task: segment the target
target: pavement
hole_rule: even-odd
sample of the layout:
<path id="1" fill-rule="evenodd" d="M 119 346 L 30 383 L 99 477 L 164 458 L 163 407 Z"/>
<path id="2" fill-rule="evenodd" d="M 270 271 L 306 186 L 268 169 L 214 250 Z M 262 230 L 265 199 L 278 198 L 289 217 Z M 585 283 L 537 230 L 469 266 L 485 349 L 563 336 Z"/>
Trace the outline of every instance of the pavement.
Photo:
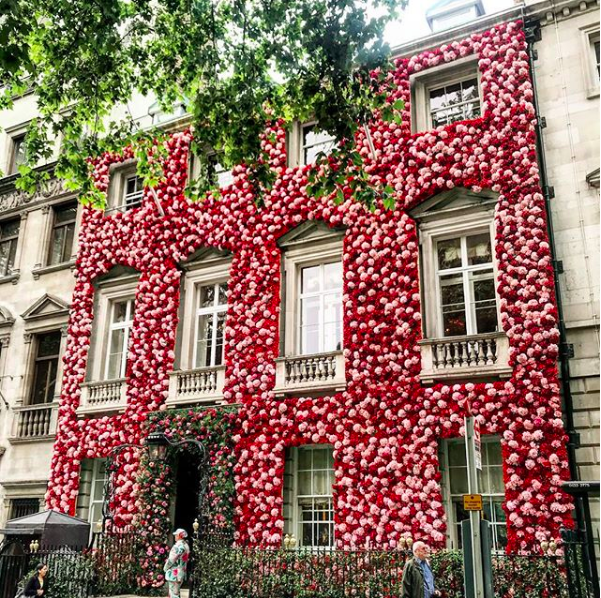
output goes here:
<path id="1" fill-rule="evenodd" d="M 135 595 L 118 595 L 120 596 L 102 597 L 96 597 L 99 598 L 140 598 L 139 596 Z M 189 590 L 187 589 L 182 589 L 180 595 L 181 593 L 181 598 L 189 598 Z"/>

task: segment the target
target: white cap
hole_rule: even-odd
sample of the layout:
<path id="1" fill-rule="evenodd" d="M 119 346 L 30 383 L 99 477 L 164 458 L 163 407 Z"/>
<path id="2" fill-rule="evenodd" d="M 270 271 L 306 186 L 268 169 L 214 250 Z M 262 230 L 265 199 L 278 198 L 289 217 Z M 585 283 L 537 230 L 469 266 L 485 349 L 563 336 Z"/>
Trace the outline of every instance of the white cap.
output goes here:
<path id="1" fill-rule="evenodd" d="M 173 533 L 174 537 L 175 536 L 181 535 L 183 538 L 187 538 L 188 536 L 187 532 L 183 529 L 181 528 L 177 528 Z"/>

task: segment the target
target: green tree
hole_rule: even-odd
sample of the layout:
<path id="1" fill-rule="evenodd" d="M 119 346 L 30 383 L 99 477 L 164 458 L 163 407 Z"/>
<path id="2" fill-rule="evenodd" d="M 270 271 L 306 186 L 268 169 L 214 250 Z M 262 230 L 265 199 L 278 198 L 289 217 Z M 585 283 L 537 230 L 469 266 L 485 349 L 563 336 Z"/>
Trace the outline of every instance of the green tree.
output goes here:
<path id="1" fill-rule="evenodd" d="M 259 137 L 269 119 L 282 118 L 286 120 L 313 118 L 340 143 L 334 158 L 352 169 L 358 198 L 371 204 L 376 194 L 388 193 L 392 190 L 366 190 L 361 157 L 347 141 L 380 109 L 386 119 L 397 118 L 401 104 L 387 105 L 384 81 L 390 48 L 382 41 L 384 28 L 406 4 L 407 0 L 0 0 L 0 74 L 0 107 L 10 108 L 16 96 L 31 87 L 37 96 L 39 115 L 29 126 L 26 141 L 28 162 L 20 167 L 19 187 L 30 191 L 43 176 L 31 166 L 51 154 L 50 132 L 61 135 L 62 145 L 56 173 L 87 200 L 102 206 L 105 199 L 91 184 L 86 158 L 131 143 L 141 158 L 158 132 L 138 131 L 131 121 L 109 122 L 110 111 L 139 94 L 156 94 L 164 110 L 169 111 L 176 102 L 184 102 L 192 116 L 196 149 L 219 151 L 222 165 L 248 164 L 257 190 L 269 184 L 271 174 L 261 159 Z M 326 170 L 326 174 L 313 184 L 315 193 L 331 193 L 345 181 L 341 171 Z M 145 161 L 142 167 L 146 184 L 153 184 L 160 175 Z M 208 176 L 201 175 L 195 189 L 202 194 L 209 188 Z"/>

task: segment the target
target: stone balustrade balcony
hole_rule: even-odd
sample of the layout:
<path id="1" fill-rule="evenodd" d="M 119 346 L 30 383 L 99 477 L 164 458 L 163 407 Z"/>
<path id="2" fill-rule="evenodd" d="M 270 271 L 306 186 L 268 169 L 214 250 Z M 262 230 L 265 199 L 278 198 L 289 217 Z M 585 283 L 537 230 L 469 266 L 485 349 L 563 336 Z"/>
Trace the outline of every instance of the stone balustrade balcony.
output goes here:
<path id="1" fill-rule="evenodd" d="M 101 413 L 118 412 L 124 411 L 126 406 L 126 379 L 121 378 L 119 379 L 108 380 L 93 382 L 88 382 L 81 385 L 81 394 L 80 405 L 77 411 L 78 415 L 89 415 Z"/>
<path id="2" fill-rule="evenodd" d="M 44 404 L 15 407 L 14 412 L 15 415 L 11 437 L 11 442 L 20 442 L 33 441 L 53 438 L 56 431 L 57 415 L 58 412 L 56 403 L 44 403 Z"/>
<path id="3" fill-rule="evenodd" d="M 434 339 L 425 339 L 420 341 L 422 366 L 421 377 L 422 382 L 429 383 L 447 380 L 463 380 L 468 381 L 475 378 L 506 378 L 510 376 L 512 371 L 508 364 L 508 352 L 509 346 L 507 336 L 502 332 L 466 336 L 457 336 Z"/>
<path id="4" fill-rule="evenodd" d="M 167 402 L 168 407 L 201 403 L 213 403 L 218 402 L 223 399 L 223 391 L 225 379 L 225 366 L 216 366 L 189 370 L 175 371 L 170 374 L 169 395 Z"/>
<path id="5" fill-rule="evenodd" d="M 276 384 L 274 390 L 276 396 L 291 394 L 319 392 L 338 392 L 346 389 L 345 365 L 342 351 L 337 351 L 326 353 L 281 357 L 276 359 Z"/>

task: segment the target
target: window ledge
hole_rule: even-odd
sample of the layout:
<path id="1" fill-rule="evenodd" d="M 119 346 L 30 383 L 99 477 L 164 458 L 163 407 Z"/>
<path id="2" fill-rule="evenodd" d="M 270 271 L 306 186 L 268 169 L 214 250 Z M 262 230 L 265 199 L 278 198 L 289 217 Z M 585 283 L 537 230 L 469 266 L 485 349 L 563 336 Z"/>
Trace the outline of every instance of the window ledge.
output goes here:
<path id="1" fill-rule="evenodd" d="M 600 94 L 600 88 L 601 87 L 597 86 L 592 88 L 587 89 L 587 93 L 586 95 L 587 99 L 592 99 L 599 98 Z"/>
<path id="2" fill-rule="evenodd" d="M 0 284 L 6 284 L 8 283 L 17 284 L 18 281 L 20 277 L 20 273 L 16 270 L 11 273 L 11 274 L 4 276 L 0 276 Z"/>
<path id="3" fill-rule="evenodd" d="M 47 434 L 43 435 L 26 437 L 12 436 L 8 438 L 9 442 L 14 445 L 19 444 L 27 444 L 39 442 L 54 442 L 56 438 L 56 434 Z"/>
<path id="4" fill-rule="evenodd" d="M 72 269 L 75 265 L 75 260 L 70 260 L 68 261 L 43 267 L 38 267 L 33 269 L 32 273 L 35 280 L 38 280 L 40 276 L 51 273 L 68 269 Z"/>
<path id="5" fill-rule="evenodd" d="M 127 383 L 125 377 L 120 379 L 106 380 L 85 383 L 81 384 L 81 392 L 80 405 L 77 410 L 77 415 L 82 416 L 94 414 L 116 412 L 124 412 L 126 405 L 126 395 Z"/>
<path id="6" fill-rule="evenodd" d="M 346 390 L 345 364 L 343 351 L 334 351 L 336 352 L 281 357 L 276 359 L 276 381 L 274 390 L 275 396 L 280 396 L 307 392 L 324 391 L 340 392 Z"/>
<path id="7" fill-rule="evenodd" d="M 508 365 L 509 346 L 507 336 L 502 332 L 475 335 L 447 337 L 435 339 L 425 339 L 420 341 L 422 362 L 421 381 L 425 383 L 432 383 L 436 381 L 484 377 L 509 378 L 513 370 Z"/>
<path id="8" fill-rule="evenodd" d="M 169 394 L 166 404 L 169 407 L 177 407 L 185 405 L 201 403 L 214 403 L 223 401 L 223 391 L 225 380 L 225 366 L 220 366 L 200 368 L 187 370 L 175 371 L 170 374 L 169 389 Z"/>

